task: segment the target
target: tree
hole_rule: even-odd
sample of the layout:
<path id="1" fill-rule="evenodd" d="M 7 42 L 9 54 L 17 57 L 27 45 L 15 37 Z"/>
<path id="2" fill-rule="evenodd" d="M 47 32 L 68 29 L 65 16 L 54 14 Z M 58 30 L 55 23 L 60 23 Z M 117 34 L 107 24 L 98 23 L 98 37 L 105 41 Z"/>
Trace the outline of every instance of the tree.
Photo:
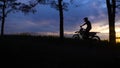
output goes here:
<path id="1" fill-rule="evenodd" d="M 4 28 L 5 20 L 7 16 L 7 14 L 11 12 L 12 11 L 17 10 L 17 7 L 21 4 L 15 1 L 17 0 L 0 0 L 0 11 L 1 15 L 0 16 L 0 20 L 2 21 L 1 26 L 1 36 L 5 35 L 4 34 Z"/>
<path id="2" fill-rule="evenodd" d="M 60 33 L 59 31 L 60 37 L 60 39 L 63 40 L 64 36 L 64 14 L 63 10 L 69 10 L 67 9 L 68 7 L 68 3 L 63 2 L 63 0 L 58 0 L 58 4 L 54 1 L 52 1 L 51 5 L 56 9 L 59 11 L 59 16 L 60 24 L 59 28 L 60 26 L 60 31 L 59 29 Z"/>
<path id="3" fill-rule="evenodd" d="M 36 4 L 31 3 L 31 1 L 29 1 L 30 4 L 29 5 L 22 3 L 21 3 L 16 0 L 0 0 L 0 20 L 2 21 L 1 26 L 1 36 L 5 35 L 4 34 L 4 26 L 6 18 L 9 13 L 14 12 L 21 11 L 25 13 L 31 12 L 35 12 L 36 11 L 32 8 L 35 7 Z"/>
<path id="4" fill-rule="evenodd" d="M 62 1 L 64 0 L 58 0 L 59 13 L 60 19 L 60 39 L 62 40 L 64 36 L 64 26 L 63 28 L 64 24 L 63 26 L 64 21 L 63 10 Z"/>
<path id="5" fill-rule="evenodd" d="M 60 39 L 63 40 L 64 36 L 64 17 L 63 10 L 67 10 L 68 5 L 69 4 L 62 1 L 64 0 L 31 0 L 31 4 L 33 4 L 37 5 L 39 3 L 40 4 L 49 5 L 53 8 L 54 8 L 59 11 L 60 25 L 60 30 L 59 35 L 60 33 Z"/>
<path id="6" fill-rule="evenodd" d="M 60 24 L 59 28 L 60 26 L 60 33 L 59 31 L 60 39 L 63 40 L 64 36 L 64 17 L 63 10 L 67 10 L 68 5 L 69 4 L 62 1 L 64 0 L 56 0 L 58 1 L 54 0 L 44 0 L 40 1 L 42 0 L 36 0 L 40 2 L 39 3 L 50 5 L 52 7 L 58 10 L 59 12 Z"/>
<path id="7" fill-rule="evenodd" d="M 107 10 L 108 10 L 108 14 L 109 28 L 109 39 L 110 45 L 115 45 L 116 43 L 116 38 L 115 25 L 115 19 L 116 5 L 116 0 L 106 0 Z"/>

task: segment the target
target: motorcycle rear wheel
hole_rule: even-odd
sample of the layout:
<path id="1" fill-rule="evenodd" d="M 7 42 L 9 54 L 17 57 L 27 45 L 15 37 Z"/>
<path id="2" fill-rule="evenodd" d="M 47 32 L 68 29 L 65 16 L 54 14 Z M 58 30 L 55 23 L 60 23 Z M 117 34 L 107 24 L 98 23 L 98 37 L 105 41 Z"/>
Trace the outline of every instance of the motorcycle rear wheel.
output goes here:
<path id="1" fill-rule="evenodd" d="M 77 40 L 81 38 L 78 37 L 80 36 L 76 34 L 72 36 L 72 38 Z"/>
<path id="2" fill-rule="evenodd" d="M 101 40 L 100 41 L 100 37 L 96 36 L 93 36 L 92 39 L 93 41 L 100 42 Z"/>

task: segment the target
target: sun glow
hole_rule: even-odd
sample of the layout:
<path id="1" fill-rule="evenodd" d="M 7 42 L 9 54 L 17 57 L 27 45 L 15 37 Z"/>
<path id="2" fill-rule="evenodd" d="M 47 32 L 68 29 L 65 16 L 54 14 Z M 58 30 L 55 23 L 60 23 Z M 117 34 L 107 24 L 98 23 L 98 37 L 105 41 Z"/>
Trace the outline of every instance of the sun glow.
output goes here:
<path id="1" fill-rule="evenodd" d="M 116 33 L 116 42 L 119 43 L 120 43 L 120 33 Z"/>
<path id="2" fill-rule="evenodd" d="M 116 42 L 119 43 L 120 43 L 120 39 L 116 39 Z"/>
<path id="3" fill-rule="evenodd" d="M 101 23 L 105 21 L 103 21 L 100 23 L 96 23 L 92 24 L 93 27 L 91 31 L 94 32 L 100 32 L 99 37 L 100 35 L 100 38 L 108 40 L 109 38 L 109 26 L 107 25 L 103 25 L 103 23 Z M 118 23 L 117 22 L 115 27 L 116 35 L 116 42 L 118 43 L 119 42 L 120 44 L 120 24 Z"/>

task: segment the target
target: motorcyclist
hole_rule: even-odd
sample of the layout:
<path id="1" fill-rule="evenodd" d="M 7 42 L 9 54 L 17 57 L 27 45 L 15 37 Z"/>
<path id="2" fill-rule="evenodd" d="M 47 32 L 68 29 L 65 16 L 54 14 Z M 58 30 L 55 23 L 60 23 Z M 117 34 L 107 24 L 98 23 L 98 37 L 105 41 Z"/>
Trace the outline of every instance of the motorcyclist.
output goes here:
<path id="1" fill-rule="evenodd" d="M 88 19 L 88 17 L 85 17 L 84 20 L 85 23 L 84 24 L 79 27 L 81 27 L 85 25 L 87 25 L 85 32 L 85 37 L 83 38 L 88 38 L 89 36 L 89 32 L 92 28 L 91 23 Z"/>

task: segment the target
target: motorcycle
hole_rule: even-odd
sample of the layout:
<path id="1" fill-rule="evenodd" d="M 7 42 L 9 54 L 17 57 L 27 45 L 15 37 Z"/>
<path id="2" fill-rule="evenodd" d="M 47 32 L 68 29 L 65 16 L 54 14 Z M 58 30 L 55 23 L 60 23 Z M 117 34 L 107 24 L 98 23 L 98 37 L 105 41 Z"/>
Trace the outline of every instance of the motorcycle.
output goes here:
<path id="1" fill-rule="evenodd" d="M 80 27 L 80 30 L 75 32 L 75 33 L 72 37 L 73 39 L 86 40 L 86 38 L 84 37 L 86 37 L 85 33 L 85 29 L 82 27 Z M 88 37 L 87 39 L 96 41 L 100 41 L 100 37 L 95 34 L 100 33 L 98 32 L 89 32 Z"/>

